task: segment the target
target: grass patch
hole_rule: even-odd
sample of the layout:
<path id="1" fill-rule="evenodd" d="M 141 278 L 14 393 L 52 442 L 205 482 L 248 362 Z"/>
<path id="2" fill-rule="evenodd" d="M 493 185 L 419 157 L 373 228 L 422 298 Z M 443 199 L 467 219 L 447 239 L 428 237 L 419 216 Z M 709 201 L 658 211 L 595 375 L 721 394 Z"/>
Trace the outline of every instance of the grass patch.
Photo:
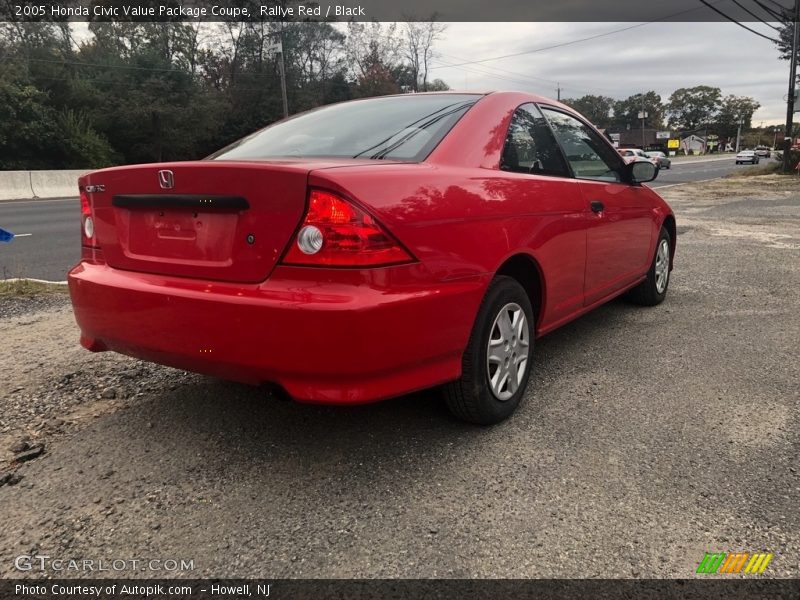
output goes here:
<path id="1" fill-rule="evenodd" d="M 28 297 L 45 294 L 64 294 L 68 293 L 68 287 L 63 285 L 34 281 L 23 279 L 10 279 L 6 280 L 0 280 L 0 297 L 8 297 L 12 296 L 23 297 Z"/>
<path id="2" fill-rule="evenodd" d="M 744 169 L 741 169 L 728 174 L 726 177 L 730 178 L 737 177 L 746 177 L 768 175 L 778 174 L 779 175 L 784 175 L 782 168 L 782 163 L 776 161 L 762 166 L 755 166 Z M 796 173 L 791 173 L 786 176 L 793 176 L 797 177 Z"/>

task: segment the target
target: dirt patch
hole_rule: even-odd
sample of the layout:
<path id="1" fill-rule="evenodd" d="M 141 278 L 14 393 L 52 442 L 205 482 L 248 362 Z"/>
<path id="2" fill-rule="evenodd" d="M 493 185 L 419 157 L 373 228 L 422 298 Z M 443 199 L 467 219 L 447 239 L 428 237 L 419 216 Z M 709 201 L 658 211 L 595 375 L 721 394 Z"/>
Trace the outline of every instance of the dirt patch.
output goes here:
<path id="1" fill-rule="evenodd" d="M 800 220 L 797 209 L 800 205 L 800 178 L 777 175 L 767 175 L 756 177 L 736 177 L 722 178 L 696 184 L 671 187 L 658 191 L 671 205 L 675 212 L 679 232 L 693 230 L 696 234 L 729 238 L 747 244 L 759 244 L 773 248 L 793 251 L 800 249 Z"/>
<path id="2" fill-rule="evenodd" d="M 135 399 L 144 395 L 140 383 L 143 378 L 153 378 L 157 381 L 175 371 L 112 353 L 92 354 L 78 344 L 79 332 L 73 316 L 68 296 L 63 293 L 47 293 L 33 296 L 0 296 L 0 380 L 6 384 L 0 392 L 0 464 L 12 461 L 13 453 L 8 449 L 21 440 L 40 441 L 99 416 L 128 405 Z"/>

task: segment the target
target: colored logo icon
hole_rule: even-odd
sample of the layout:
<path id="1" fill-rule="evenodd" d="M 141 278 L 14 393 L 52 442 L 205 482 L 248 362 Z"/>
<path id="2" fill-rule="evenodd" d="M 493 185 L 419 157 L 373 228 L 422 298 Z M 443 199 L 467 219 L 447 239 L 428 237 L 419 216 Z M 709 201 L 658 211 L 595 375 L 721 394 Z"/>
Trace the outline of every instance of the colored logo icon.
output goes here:
<path id="1" fill-rule="evenodd" d="M 742 572 L 752 574 L 762 574 L 774 556 L 770 553 L 721 553 L 706 553 L 703 559 L 697 569 L 696 573 L 713 574 L 733 574 Z"/>

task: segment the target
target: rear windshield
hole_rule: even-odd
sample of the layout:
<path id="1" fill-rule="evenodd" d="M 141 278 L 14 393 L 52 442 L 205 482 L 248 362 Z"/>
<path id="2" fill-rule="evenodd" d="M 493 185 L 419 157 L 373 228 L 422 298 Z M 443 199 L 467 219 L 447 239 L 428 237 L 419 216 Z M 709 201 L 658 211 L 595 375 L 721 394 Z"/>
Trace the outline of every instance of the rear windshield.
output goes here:
<path id="1" fill-rule="evenodd" d="M 375 98 L 343 103 L 320 108 L 265 128 L 213 154 L 208 158 L 222 160 L 256 159 L 286 157 L 338 157 L 419 161 L 425 159 L 458 120 L 481 96 L 473 94 L 442 94 L 438 95 L 410 95 Z"/>

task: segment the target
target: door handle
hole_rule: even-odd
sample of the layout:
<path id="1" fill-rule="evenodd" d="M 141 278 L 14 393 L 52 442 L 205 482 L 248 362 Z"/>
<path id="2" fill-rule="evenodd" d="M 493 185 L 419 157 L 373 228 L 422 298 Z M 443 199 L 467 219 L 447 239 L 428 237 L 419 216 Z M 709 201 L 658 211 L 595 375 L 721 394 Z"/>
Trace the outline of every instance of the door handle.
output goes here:
<path id="1" fill-rule="evenodd" d="M 590 202 L 590 204 L 591 210 L 596 213 L 601 213 L 604 209 L 604 205 L 601 201 L 595 200 L 594 200 Z"/>

